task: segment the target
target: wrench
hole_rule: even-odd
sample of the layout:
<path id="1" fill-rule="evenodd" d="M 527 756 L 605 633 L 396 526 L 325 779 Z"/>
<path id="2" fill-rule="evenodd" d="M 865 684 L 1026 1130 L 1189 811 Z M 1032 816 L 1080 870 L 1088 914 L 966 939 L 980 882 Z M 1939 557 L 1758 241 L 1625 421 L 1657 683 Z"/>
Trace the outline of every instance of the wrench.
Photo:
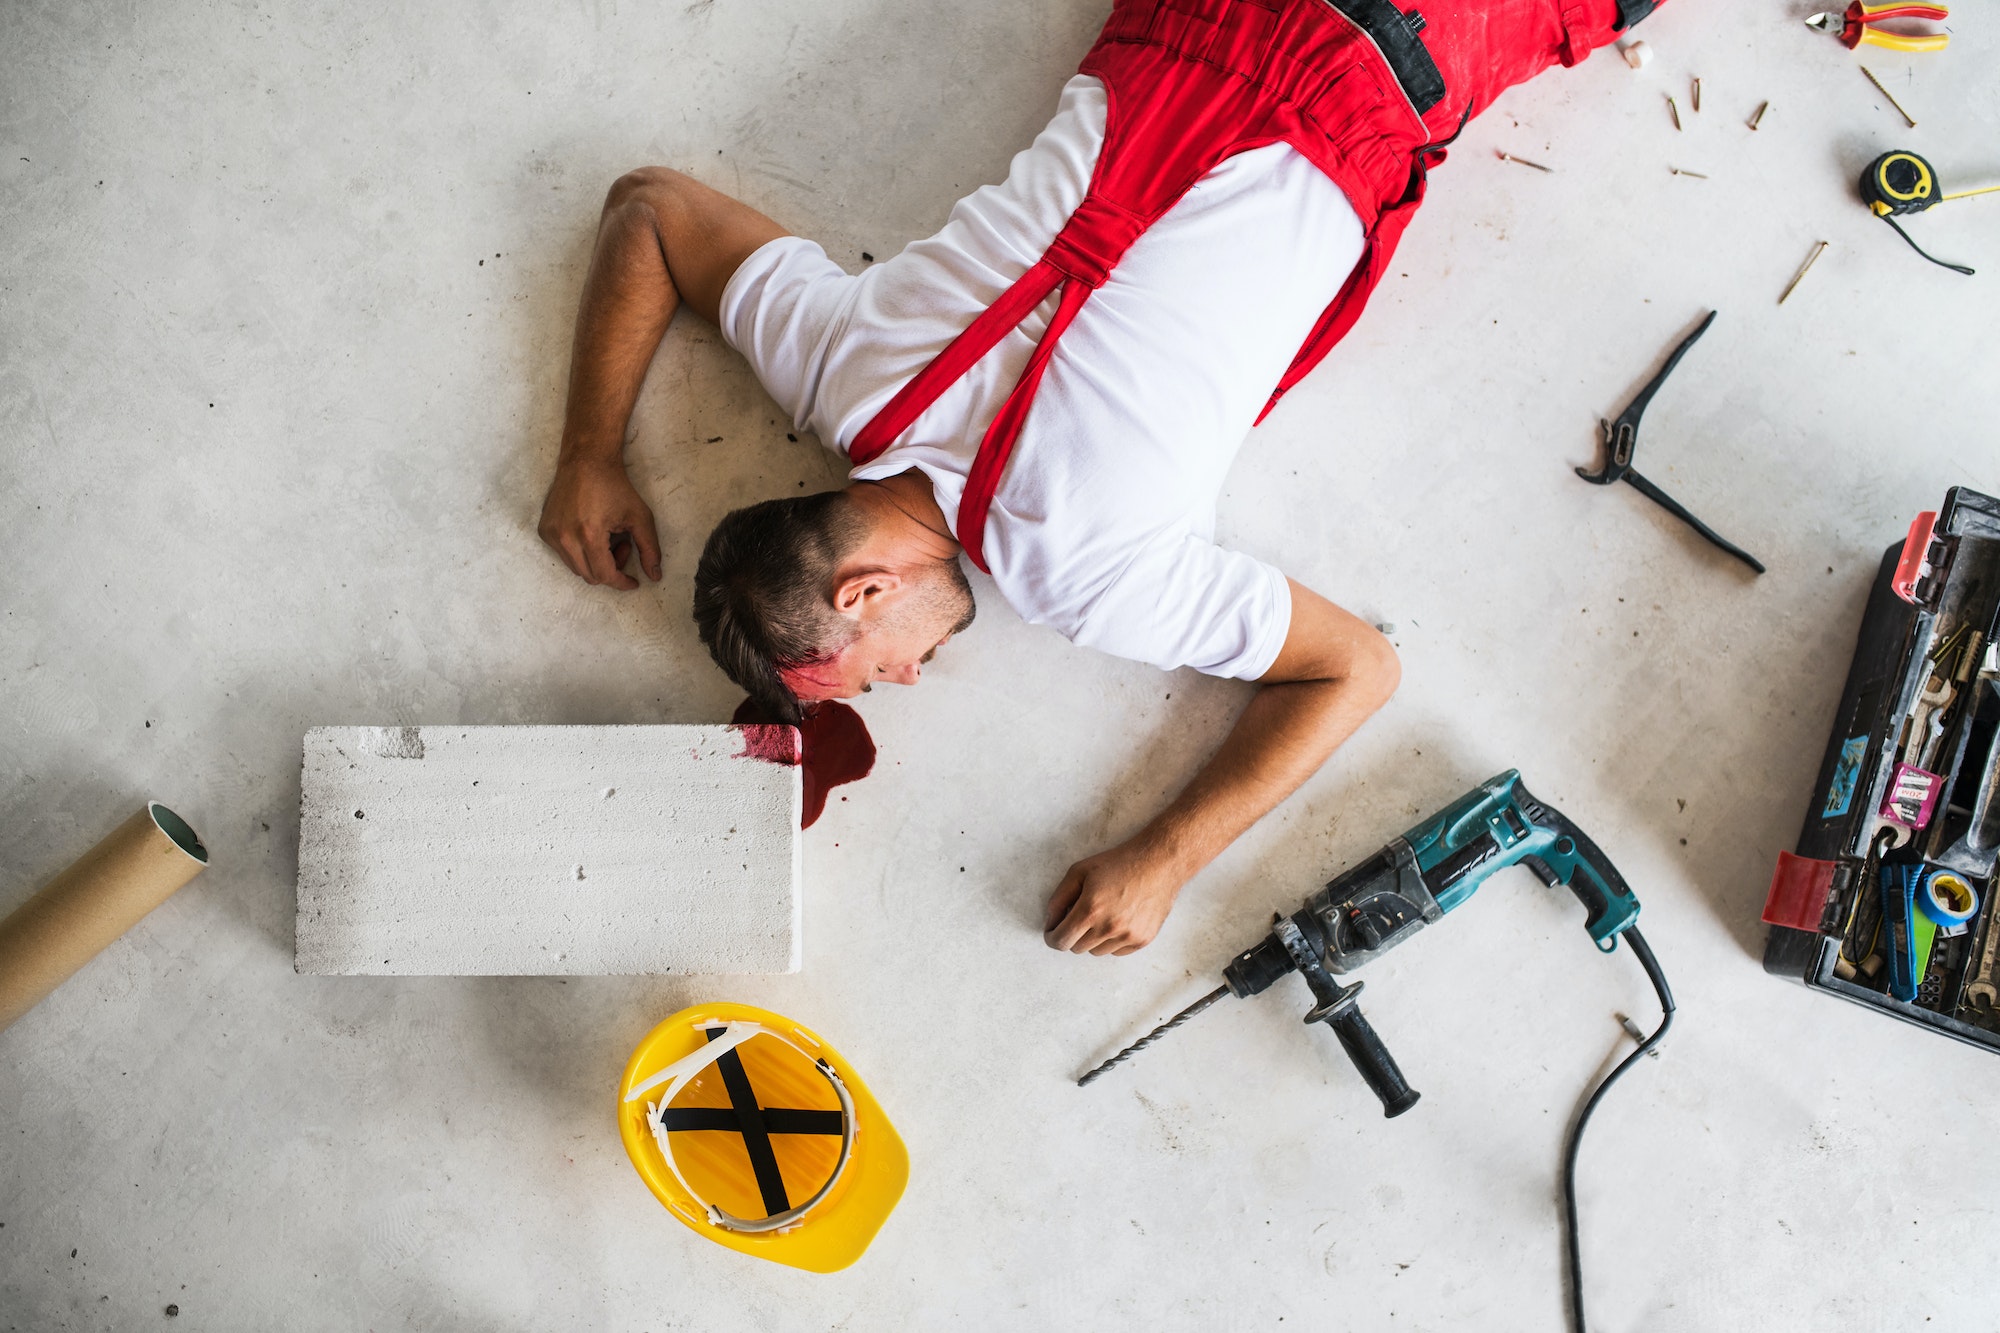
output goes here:
<path id="1" fill-rule="evenodd" d="M 1915 768 L 1924 768 L 1936 741 L 1942 735 L 1942 716 L 1957 691 L 1952 682 L 1943 672 L 1931 676 L 1911 709 L 1909 738 L 1904 751 L 1903 762 Z"/>
<path id="2" fill-rule="evenodd" d="M 1987 925 L 1974 980 L 1967 984 L 1964 991 L 1965 1002 L 1980 1013 L 1991 1016 L 2000 1002 L 2000 912 L 1989 906 Z"/>

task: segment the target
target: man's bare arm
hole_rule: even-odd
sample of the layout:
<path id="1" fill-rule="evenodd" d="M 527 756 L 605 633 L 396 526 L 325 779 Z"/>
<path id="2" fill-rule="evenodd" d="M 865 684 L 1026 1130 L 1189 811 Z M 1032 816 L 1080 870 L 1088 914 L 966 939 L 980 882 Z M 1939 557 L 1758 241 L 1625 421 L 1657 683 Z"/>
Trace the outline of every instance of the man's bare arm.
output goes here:
<path id="1" fill-rule="evenodd" d="M 786 232 L 768 217 L 680 173 L 651 166 L 621 176 L 608 193 L 577 320 L 563 432 L 557 467 L 539 523 L 539 534 L 576 574 L 592 584 L 631 589 L 639 582 L 623 570 L 627 546 L 636 548 L 642 570 L 656 582 L 661 576 L 659 544 L 653 515 L 628 478 L 623 463 L 624 434 L 648 366 L 674 313 L 683 301 L 700 316 L 715 323 L 722 292 L 734 270 L 757 248 Z"/>
<path id="2" fill-rule="evenodd" d="M 1401 668 L 1389 643 L 1370 626 L 1301 585 L 1291 581 L 1292 617 L 1284 647 L 1220 749 L 1187 787 L 1160 815 L 1127 842 L 1071 866 L 1050 903 L 1044 937 L 1054 949 L 1124 956 L 1146 945 L 1156 936 L 1182 886 L 1249 827 L 1299 787 L 1395 691 Z"/>

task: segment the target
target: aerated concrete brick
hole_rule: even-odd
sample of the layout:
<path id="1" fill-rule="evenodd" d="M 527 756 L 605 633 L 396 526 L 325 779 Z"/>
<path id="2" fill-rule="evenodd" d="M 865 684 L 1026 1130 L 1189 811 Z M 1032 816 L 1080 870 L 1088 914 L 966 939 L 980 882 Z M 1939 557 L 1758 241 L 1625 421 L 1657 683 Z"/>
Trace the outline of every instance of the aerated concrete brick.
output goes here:
<path id="1" fill-rule="evenodd" d="M 717 726 L 316 727 L 304 740 L 295 966 L 300 973 L 430 975 L 773 973 L 797 971 L 800 954 L 800 768 L 757 756 L 789 747 L 747 743 L 745 728 Z"/>

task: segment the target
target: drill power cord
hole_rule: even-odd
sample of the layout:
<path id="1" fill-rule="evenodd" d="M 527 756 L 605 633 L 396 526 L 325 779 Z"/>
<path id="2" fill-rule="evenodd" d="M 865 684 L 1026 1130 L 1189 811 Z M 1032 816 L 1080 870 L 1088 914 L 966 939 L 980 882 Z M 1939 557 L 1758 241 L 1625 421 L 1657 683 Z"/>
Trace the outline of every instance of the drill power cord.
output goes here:
<path id="1" fill-rule="evenodd" d="M 1613 1083 L 1641 1058 L 1658 1045 L 1672 1024 L 1675 1006 L 1671 991 L 1658 962 L 1636 926 L 1622 932 L 1656 990 L 1662 1010 L 1662 1020 L 1658 1028 L 1603 1079 L 1588 1098 L 1569 1133 L 1562 1174 L 1573 1333 L 1586 1333 L 1578 1214 L 1575 1187 L 1576 1164 L 1583 1132 L 1596 1106 Z"/>

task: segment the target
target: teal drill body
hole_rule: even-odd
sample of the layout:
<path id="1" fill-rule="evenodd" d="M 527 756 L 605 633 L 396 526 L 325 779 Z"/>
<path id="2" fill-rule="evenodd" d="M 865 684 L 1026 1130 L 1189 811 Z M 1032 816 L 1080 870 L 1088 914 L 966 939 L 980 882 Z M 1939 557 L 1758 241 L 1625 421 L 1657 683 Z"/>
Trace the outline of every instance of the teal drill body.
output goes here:
<path id="1" fill-rule="evenodd" d="M 1585 927 L 1600 950 L 1614 950 L 1616 937 L 1636 921 L 1640 906 L 1610 861 L 1558 811 L 1535 800 L 1523 787 L 1518 770 L 1510 770 L 1486 782 L 1403 835 L 1442 914 L 1461 906 L 1493 872 L 1527 861 L 1546 884 L 1569 886 L 1584 903 L 1589 914 Z"/>
<path id="2" fill-rule="evenodd" d="M 1257 994 L 1308 956 L 1332 975 L 1354 971 L 1465 902 L 1492 874 L 1518 864 L 1528 866 L 1548 887 L 1567 886 L 1586 908 L 1585 929 L 1602 952 L 1615 950 L 1617 936 L 1636 922 L 1640 905 L 1610 859 L 1559 811 L 1530 795 L 1515 769 L 1484 782 L 1324 886 L 1262 942 L 1238 957 L 1224 972 L 1230 990 L 1239 997 Z"/>
<path id="3" fill-rule="evenodd" d="M 1520 863 L 1549 886 L 1567 886 L 1585 906 L 1587 931 L 1602 952 L 1615 950 L 1617 936 L 1635 924 L 1640 906 L 1609 858 L 1561 813 L 1531 796 L 1514 769 L 1485 782 L 1327 884 L 1290 917 L 1279 917 L 1265 940 L 1241 954 L 1224 969 L 1224 992 L 1244 997 L 1260 993 L 1293 969 L 1303 974 L 1317 1002 L 1305 1020 L 1327 1022 L 1391 1116 L 1401 1114 L 1418 1100 L 1355 1002 L 1362 983 L 1339 983 L 1334 977 L 1358 969 L 1463 903 L 1494 873 Z"/>

